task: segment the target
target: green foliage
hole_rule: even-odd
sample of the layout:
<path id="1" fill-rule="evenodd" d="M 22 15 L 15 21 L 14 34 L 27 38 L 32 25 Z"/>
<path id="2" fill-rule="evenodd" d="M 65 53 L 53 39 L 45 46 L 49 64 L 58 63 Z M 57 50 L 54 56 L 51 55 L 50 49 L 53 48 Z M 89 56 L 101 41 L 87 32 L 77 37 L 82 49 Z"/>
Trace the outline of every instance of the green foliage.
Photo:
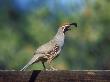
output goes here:
<path id="1" fill-rule="evenodd" d="M 5 7 L 0 8 L 0 69 L 17 69 L 17 70 L 21 68 L 30 60 L 35 49 L 42 44 L 48 41 L 54 36 L 57 31 L 58 27 L 63 23 L 68 22 L 77 22 L 78 24 L 78 28 L 74 29 L 68 33 L 67 33 L 63 50 L 62 49 L 60 56 L 52 63 L 57 67 L 55 68 L 64 69 L 110 69 L 109 57 L 110 57 L 109 53 L 110 49 L 110 22 L 110 6 L 110 1 L 108 0 L 96 0 L 92 3 L 91 4 L 91 0 L 85 2 L 86 6 L 85 6 L 83 11 L 79 12 L 74 12 L 74 13 L 69 15 L 69 16 L 65 15 L 64 13 L 60 11 L 55 15 L 53 15 L 45 5 L 41 7 L 37 10 L 31 13 L 22 13 L 11 10 L 11 6 L 10 8 L 9 5 L 5 5 Z M 36 69 L 42 69 L 42 65 L 39 63 L 35 65 L 29 68 Z"/>

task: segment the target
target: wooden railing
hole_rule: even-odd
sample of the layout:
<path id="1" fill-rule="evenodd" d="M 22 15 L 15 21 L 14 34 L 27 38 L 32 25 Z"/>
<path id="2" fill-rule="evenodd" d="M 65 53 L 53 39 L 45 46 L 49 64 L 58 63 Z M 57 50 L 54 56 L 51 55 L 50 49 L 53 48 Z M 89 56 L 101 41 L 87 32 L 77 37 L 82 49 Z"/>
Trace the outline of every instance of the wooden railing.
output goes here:
<path id="1" fill-rule="evenodd" d="M 80 71 L 76 70 L 72 71 L 63 70 L 53 71 L 42 71 L 38 70 L 30 71 L 11 71 L 1 70 L 0 73 L 0 82 L 110 82 L 110 71 L 108 70 L 99 70 L 101 71 L 97 70 L 84 70 Z"/>

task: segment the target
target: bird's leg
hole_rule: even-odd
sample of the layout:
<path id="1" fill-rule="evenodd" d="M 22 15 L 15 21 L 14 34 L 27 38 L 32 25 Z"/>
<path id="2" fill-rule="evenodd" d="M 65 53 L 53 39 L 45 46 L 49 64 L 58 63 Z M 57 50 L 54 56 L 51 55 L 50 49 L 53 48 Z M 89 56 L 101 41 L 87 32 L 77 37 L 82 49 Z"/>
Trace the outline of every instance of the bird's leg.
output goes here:
<path id="1" fill-rule="evenodd" d="M 45 71 L 46 69 L 46 67 L 43 61 L 42 64 L 44 68 Z"/>
<path id="2" fill-rule="evenodd" d="M 52 60 L 51 59 L 47 61 L 47 62 L 49 66 L 50 70 L 58 70 L 52 66 L 51 67 L 51 62 Z"/>

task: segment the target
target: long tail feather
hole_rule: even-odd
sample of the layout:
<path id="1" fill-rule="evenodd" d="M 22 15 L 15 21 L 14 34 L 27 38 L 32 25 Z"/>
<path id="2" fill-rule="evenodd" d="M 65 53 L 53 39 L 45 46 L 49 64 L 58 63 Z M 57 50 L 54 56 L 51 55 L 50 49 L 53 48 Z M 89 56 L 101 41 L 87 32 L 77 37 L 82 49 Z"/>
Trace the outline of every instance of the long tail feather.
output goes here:
<path id="1" fill-rule="evenodd" d="M 22 71 L 26 69 L 31 65 L 38 60 L 38 56 L 37 55 L 33 55 L 35 56 L 23 67 L 20 71 Z"/>
<path id="2" fill-rule="evenodd" d="M 29 67 L 31 64 L 27 64 L 19 71 L 22 71 Z"/>

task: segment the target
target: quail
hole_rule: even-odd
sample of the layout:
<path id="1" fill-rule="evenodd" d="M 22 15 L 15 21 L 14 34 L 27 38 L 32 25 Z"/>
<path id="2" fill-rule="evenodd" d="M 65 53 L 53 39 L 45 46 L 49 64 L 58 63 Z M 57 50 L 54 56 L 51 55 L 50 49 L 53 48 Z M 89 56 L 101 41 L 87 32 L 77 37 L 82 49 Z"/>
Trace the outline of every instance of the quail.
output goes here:
<path id="1" fill-rule="evenodd" d="M 31 65 L 40 61 L 41 61 L 44 68 L 45 69 L 46 69 L 45 62 L 47 62 L 48 66 L 49 64 L 50 69 L 54 70 L 55 69 L 51 66 L 50 62 L 51 64 L 51 61 L 57 57 L 58 57 L 59 54 L 61 50 L 63 45 L 64 45 L 65 33 L 70 30 L 72 29 L 70 28 L 73 24 L 74 27 L 77 27 L 77 23 L 69 23 L 71 24 L 66 24 L 60 27 L 59 28 L 56 34 L 53 38 L 54 39 L 52 39 L 48 42 L 43 45 L 41 45 L 41 46 L 37 48 L 37 51 L 36 49 L 32 58 L 20 71 L 23 71 L 24 70 Z"/>

